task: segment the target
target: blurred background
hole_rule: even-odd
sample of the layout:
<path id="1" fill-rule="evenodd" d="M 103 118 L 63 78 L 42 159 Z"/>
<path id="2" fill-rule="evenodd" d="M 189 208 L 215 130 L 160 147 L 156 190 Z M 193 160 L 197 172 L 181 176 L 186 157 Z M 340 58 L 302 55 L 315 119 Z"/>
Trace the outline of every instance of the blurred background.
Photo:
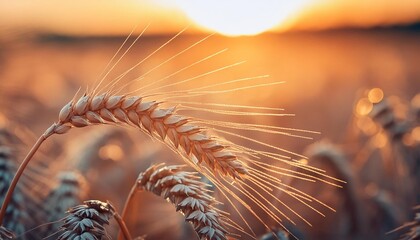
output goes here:
<path id="1" fill-rule="evenodd" d="M 321 135 L 313 135 L 314 140 L 296 139 L 262 135 L 254 137 L 277 142 L 284 148 L 309 156 L 314 165 L 329 169 L 329 173 L 347 180 L 350 186 L 344 190 L 325 187 L 315 189 L 305 185 L 299 186 L 337 209 L 337 213 L 328 213 L 326 218 L 301 210 L 314 224 L 312 228 L 302 225 L 290 227 L 293 233 L 303 239 L 395 239 L 395 234 L 385 234 L 413 218 L 412 207 L 419 203 L 420 81 L 420 4 L 418 0 L 365 1 L 361 0 L 231 1 L 146 0 L 130 1 L 10 1 L 0 0 L 0 120 L 29 129 L 36 137 L 56 119 L 58 110 L 70 100 L 79 88 L 94 84 L 109 61 L 128 35 L 133 31 L 132 40 L 145 30 L 141 37 L 110 75 L 116 76 L 143 59 L 148 58 L 127 77 L 135 78 L 147 72 L 149 81 L 166 77 L 200 60 L 217 53 L 214 57 L 175 75 L 162 84 L 179 81 L 245 60 L 246 62 L 223 71 L 204 76 L 197 82 L 174 86 L 171 90 L 180 90 L 247 77 L 268 75 L 271 82 L 285 81 L 284 84 L 200 98 L 199 102 L 212 102 L 285 108 L 293 117 L 253 119 L 254 123 L 272 124 L 286 127 L 320 131 Z M 144 170 L 151 162 L 150 158 L 168 159 L 171 155 L 151 144 L 146 137 L 140 139 L 136 134 L 128 133 L 127 141 L 142 142 L 140 150 L 123 149 L 130 144 L 117 145 L 111 136 L 127 133 L 105 133 L 108 140 L 92 148 L 98 151 L 89 158 L 122 159 L 121 153 L 139 155 L 131 158 L 135 162 L 141 158 L 150 159 L 139 164 L 129 177 L 133 182 L 139 170 Z M 88 137 L 93 134 L 75 130 L 70 134 L 47 144 L 49 158 L 67 158 L 73 152 L 71 143 L 75 136 L 84 137 L 86 143 L 99 141 Z M 110 167 L 117 161 L 111 161 L 106 167 L 116 179 L 111 179 L 124 195 L 129 191 L 130 184 L 125 182 L 123 169 L 129 169 L 128 165 L 116 170 Z M 162 239 L 166 236 L 146 218 L 142 223 L 143 229 L 133 224 L 140 234 L 149 234 L 150 239 Z M 181 54 L 173 61 L 164 62 L 212 33 L 216 34 Z M 90 173 L 90 182 L 111 186 L 98 180 L 100 173 Z M 114 198 L 105 191 L 97 191 L 93 196 L 104 198 Z M 185 28 L 184 32 L 155 53 L 159 47 Z M 77 165 L 80 171 L 86 173 L 89 167 Z M 260 225 L 255 232 L 262 235 L 265 231 Z M 115 197 L 113 201 L 120 207 L 122 200 Z M 133 84 L 128 90 L 134 90 L 140 86 Z M 243 87 L 239 83 L 231 87 Z M 259 84 L 258 78 L 252 84 Z M 185 235 L 174 236 L 182 239 Z"/>

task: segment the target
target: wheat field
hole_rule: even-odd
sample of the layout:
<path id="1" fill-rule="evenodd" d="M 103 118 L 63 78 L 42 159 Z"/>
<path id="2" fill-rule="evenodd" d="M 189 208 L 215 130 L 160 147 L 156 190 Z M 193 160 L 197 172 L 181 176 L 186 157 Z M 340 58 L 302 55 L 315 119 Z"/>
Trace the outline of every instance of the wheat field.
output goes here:
<path id="1" fill-rule="evenodd" d="M 213 34 L 189 34 L 181 30 L 176 34 L 165 36 L 143 35 L 147 28 L 140 28 L 127 37 L 79 38 L 56 36 L 22 36 L 12 41 L 4 38 L 0 49 L 0 106 L 0 165 L 2 213 L 1 239 L 416 239 L 418 228 L 419 181 L 420 137 L 420 71 L 416 63 L 420 55 L 418 31 L 395 30 L 349 31 L 330 31 L 315 33 L 268 34 L 252 37 L 229 38 Z M 10 185 L 14 191 L 7 194 Z"/>

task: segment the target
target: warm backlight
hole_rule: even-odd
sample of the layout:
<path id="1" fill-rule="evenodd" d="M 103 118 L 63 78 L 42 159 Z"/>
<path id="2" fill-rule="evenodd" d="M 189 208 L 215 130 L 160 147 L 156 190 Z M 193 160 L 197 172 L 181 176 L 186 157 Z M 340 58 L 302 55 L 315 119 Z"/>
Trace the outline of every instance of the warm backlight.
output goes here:
<path id="1" fill-rule="evenodd" d="M 263 32 L 283 23 L 290 19 L 302 8 L 304 4 L 311 0 L 295 0 L 291 1 L 277 0 L 249 0 L 245 1 L 241 0 L 213 1 L 199 1 L 177 0 L 181 9 L 197 24 L 222 34 L 234 36 L 239 35 L 254 35 Z"/>

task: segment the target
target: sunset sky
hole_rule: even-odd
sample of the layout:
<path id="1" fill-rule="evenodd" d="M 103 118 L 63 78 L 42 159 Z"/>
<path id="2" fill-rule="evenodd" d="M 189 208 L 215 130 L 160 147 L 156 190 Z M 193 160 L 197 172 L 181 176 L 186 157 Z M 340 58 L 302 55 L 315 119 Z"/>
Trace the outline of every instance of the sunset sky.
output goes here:
<path id="1" fill-rule="evenodd" d="M 177 32 L 185 26 L 190 26 L 189 31 L 195 32 L 209 30 L 229 35 L 255 34 L 266 31 L 312 30 L 348 27 L 368 27 L 412 24 L 420 21 L 420 4 L 418 0 L 372 0 L 368 1 L 362 0 L 308 0 L 278 1 L 274 0 L 246 1 L 233 0 L 229 1 L 147 0 L 111 1 L 113 0 L 93 1 L 76 0 L 72 1 L 38 1 L 20 0 L 14 1 L 0 0 L 0 32 L 11 34 L 24 31 L 61 34 L 66 35 L 116 35 L 127 34 L 135 25 L 144 26 L 150 22 L 152 27 L 148 30 L 148 34 L 163 34 Z"/>

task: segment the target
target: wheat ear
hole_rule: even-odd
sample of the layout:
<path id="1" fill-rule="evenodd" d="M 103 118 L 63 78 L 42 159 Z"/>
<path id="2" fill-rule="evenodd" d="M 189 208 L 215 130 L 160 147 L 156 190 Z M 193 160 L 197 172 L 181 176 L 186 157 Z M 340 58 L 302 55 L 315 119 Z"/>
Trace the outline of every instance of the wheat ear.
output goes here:
<path id="1" fill-rule="evenodd" d="M 64 133 L 72 127 L 83 127 L 95 124 L 127 124 L 139 128 L 153 136 L 164 140 L 168 139 L 178 150 L 182 149 L 191 157 L 193 161 L 198 163 L 205 162 L 213 171 L 213 173 L 221 173 L 235 178 L 239 178 L 248 173 L 244 165 L 233 152 L 229 151 L 229 146 L 223 144 L 216 138 L 207 134 L 204 128 L 191 123 L 188 118 L 176 114 L 176 107 L 166 109 L 159 107 L 160 103 L 153 101 L 146 101 L 138 96 L 108 96 L 106 93 L 98 96 L 92 96 L 84 95 L 77 101 L 72 101 L 62 108 L 59 115 L 59 122 L 53 126 L 52 132 L 60 134 Z"/>
<path id="2" fill-rule="evenodd" d="M 151 192 L 168 200 L 175 205 L 177 211 L 182 212 L 186 220 L 191 223 L 199 238 L 203 240 L 222 240 L 227 239 L 228 231 L 226 227 L 226 223 L 227 217 L 226 213 L 222 212 L 215 207 L 216 201 L 211 195 L 211 191 L 207 189 L 208 185 L 202 182 L 196 172 L 190 172 L 182 171 L 183 166 L 164 166 L 161 164 L 152 166 L 140 174 L 134 187 L 135 190 L 145 190 Z M 130 195 L 127 199 L 131 199 Z M 124 211 L 126 212 L 127 206 Z"/>
<path id="3" fill-rule="evenodd" d="M 124 223 L 119 215 L 115 210 L 115 209 L 110 203 L 106 203 L 96 200 L 88 200 L 90 201 L 85 201 L 83 205 L 79 205 L 69 209 L 68 214 L 63 220 L 63 224 L 59 232 L 60 233 L 58 240 L 88 239 L 102 240 L 106 235 L 105 225 L 109 225 L 109 220 L 114 217 L 123 231 L 124 237 L 128 240 L 132 239 Z"/>

